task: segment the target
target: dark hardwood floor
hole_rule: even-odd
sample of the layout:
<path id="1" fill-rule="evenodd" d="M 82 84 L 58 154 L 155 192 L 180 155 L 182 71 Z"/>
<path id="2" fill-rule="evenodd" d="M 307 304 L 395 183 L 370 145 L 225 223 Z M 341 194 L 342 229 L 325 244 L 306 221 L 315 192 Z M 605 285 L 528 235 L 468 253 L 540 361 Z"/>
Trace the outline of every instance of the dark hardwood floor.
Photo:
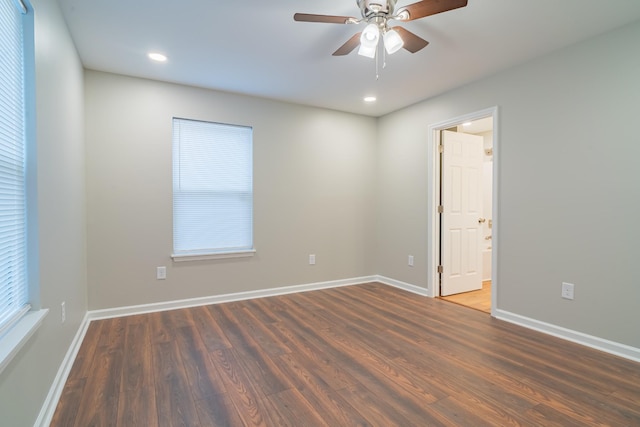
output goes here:
<path id="1" fill-rule="evenodd" d="M 436 299 L 421 297 L 377 283 L 104 320 L 92 322 L 68 379 L 51 426 L 413 426 L 640 426 L 640 364 L 493 319 L 484 313 Z"/>

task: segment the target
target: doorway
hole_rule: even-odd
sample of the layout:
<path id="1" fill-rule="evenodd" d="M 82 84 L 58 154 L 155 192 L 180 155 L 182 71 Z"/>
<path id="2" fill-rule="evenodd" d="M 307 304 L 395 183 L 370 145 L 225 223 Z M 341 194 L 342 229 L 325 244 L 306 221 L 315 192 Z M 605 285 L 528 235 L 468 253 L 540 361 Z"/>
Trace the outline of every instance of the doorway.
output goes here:
<path id="1" fill-rule="evenodd" d="M 498 193 L 492 182 L 497 182 L 497 107 L 447 120 L 429 127 L 429 165 L 434 167 L 429 175 L 428 244 L 431 262 L 429 270 L 429 295 L 491 313 L 495 313 L 498 289 L 497 277 L 497 207 Z"/>

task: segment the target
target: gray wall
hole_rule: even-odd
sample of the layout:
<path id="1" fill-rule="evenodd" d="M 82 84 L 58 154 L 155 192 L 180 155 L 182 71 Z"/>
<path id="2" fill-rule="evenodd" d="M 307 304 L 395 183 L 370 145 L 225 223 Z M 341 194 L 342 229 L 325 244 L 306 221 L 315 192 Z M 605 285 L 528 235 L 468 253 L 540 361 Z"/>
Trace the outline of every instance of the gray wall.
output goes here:
<path id="1" fill-rule="evenodd" d="M 636 54 L 640 37 L 640 22 L 618 30 L 381 118 L 379 124 L 377 212 L 378 216 L 376 273 L 423 287 L 427 286 L 426 254 L 427 182 L 427 126 L 493 106 L 500 109 L 499 140 L 499 209 L 498 308 L 510 312 L 635 347 L 640 347 L 640 280 L 637 275 L 640 205 L 640 139 L 636 128 L 640 90 L 640 56 Z M 561 300 L 560 288 L 563 281 L 576 284 L 575 301 Z M 415 268 L 406 267 L 406 254 L 415 254 Z"/>
<path id="2" fill-rule="evenodd" d="M 38 195 L 40 294 L 41 305 L 51 310 L 39 329 L 0 376 L 0 411 L 3 425 L 15 427 L 32 426 L 64 357 L 87 309 L 86 278 L 86 227 L 83 128 L 83 70 L 55 0 L 31 0 L 36 12 L 35 17 L 37 119 Z M 61 325 L 60 304 L 66 300 L 66 322 Z"/>
<path id="3" fill-rule="evenodd" d="M 376 120 L 367 117 L 92 71 L 86 71 L 86 150 L 87 158 L 89 309 L 100 309 L 358 277 L 375 273 L 372 260 L 375 231 L 373 220 L 376 155 Z M 172 117 L 179 117 L 252 126 L 254 133 L 254 241 L 257 254 L 251 258 L 173 263 L 170 257 L 172 249 Z M 167 281 L 155 280 L 156 266 L 167 266 Z M 308 265 L 308 254 L 316 254 L 317 265 Z"/>

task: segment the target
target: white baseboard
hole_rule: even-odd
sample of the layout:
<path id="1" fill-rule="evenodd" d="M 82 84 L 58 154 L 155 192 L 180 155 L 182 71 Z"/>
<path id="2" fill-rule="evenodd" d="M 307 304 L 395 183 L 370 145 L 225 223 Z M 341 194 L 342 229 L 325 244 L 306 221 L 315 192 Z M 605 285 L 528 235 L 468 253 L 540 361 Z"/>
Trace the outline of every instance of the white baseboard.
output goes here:
<path id="1" fill-rule="evenodd" d="M 54 415 L 57 405 L 68 377 L 86 333 L 90 322 L 88 313 L 86 313 L 63 360 L 49 391 L 34 425 L 34 427 L 48 427 Z"/>
<path id="2" fill-rule="evenodd" d="M 88 313 L 90 320 L 102 319 L 148 313 L 206 305 L 216 304 L 281 295 L 353 285 L 376 281 L 376 276 L 366 276 L 364 277 L 345 279 L 307 284 L 282 287 L 268 289 L 211 296 L 131 306 L 122 307 L 89 311 Z"/>
<path id="3" fill-rule="evenodd" d="M 393 279 L 378 275 L 375 276 L 375 281 L 382 283 L 386 285 L 398 288 L 415 294 L 423 296 L 428 296 L 428 289 L 407 283 L 403 282 Z"/>
<path id="4" fill-rule="evenodd" d="M 506 311 L 498 309 L 494 311 L 496 318 L 550 335 L 618 356 L 635 361 L 640 362 L 640 348 L 633 347 L 586 334 L 555 325 L 533 319 Z"/>

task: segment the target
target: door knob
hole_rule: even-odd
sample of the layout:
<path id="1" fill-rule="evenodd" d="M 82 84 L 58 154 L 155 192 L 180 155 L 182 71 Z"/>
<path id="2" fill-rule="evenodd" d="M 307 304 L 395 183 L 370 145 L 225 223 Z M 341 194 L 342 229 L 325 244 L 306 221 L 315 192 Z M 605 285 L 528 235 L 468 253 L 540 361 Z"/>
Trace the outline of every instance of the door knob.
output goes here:
<path id="1" fill-rule="evenodd" d="M 481 224 L 485 222 L 487 220 L 484 218 L 479 218 L 478 221 L 479 224 Z"/>

